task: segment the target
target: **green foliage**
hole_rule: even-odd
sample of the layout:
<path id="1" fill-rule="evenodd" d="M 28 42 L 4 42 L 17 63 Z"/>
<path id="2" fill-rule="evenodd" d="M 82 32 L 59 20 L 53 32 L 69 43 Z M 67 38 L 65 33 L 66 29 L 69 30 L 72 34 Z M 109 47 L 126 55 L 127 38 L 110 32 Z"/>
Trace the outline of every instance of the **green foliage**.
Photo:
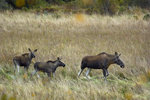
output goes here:
<path id="1" fill-rule="evenodd" d="M 61 73 L 63 77 L 66 77 L 67 76 L 67 72 L 64 70 L 62 70 Z"/>
<path id="2" fill-rule="evenodd" d="M 7 73 L 1 68 L 0 69 L 0 75 L 2 75 L 9 80 L 13 79 L 13 76 L 12 76 Z"/>
<path id="3" fill-rule="evenodd" d="M 138 6 L 143 8 L 150 7 L 150 1 L 148 0 L 123 0 L 126 2 L 124 3 L 130 6 Z"/>
<path id="4" fill-rule="evenodd" d="M 0 0 L 0 9 L 4 9 L 2 10 L 6 9 L 10 9 L 12 7 L 5 1 L 7 0 Z"/>
<path id="5" fill-rule="evenodd" d="M 63 4 L 65 2 L 62 0 L 45 0 L 50 4 Z"/>
<path id="6" fill-rule="evenodd" d="M 1 100 L 7 100 L 7 96 L 4 92 L 1 96 Z"/>
<path id="7" fill-rule="evenodd" d="M 128 86 L 123 86 L 120 90 L 120 91 L 124 96 L 125 94 L 126 93 L 129 91 L 127 87 Z"/>
<path id="8" fill-rule="evenodd" d="M 150 14 L 145 14 L 143 18 L 143 20 L 149 20 L 150 18 Z"/>
<path id="9" fill-rule="evenodd" d="M 2 0 L 0 2 L 0 9 L 5 9 L 9 8 L 9 5 L 7 3 L 7 2 L 15 6 L 15 7 L 19 8 L 23 8 L 23 10 L 28 10 L 25 8 L 33 9 L 37 9 L 41 10 L 46 9 L 52 6 L 59 6 L 59 10 L 65 12 L 74 12 L 72 13 L 81 12 L 86 12 L 88 14 L 98 13 L 110 15 L 119 14 L 123 14 L 125 12 L 130 12 L 131 9 L 135 7 L 140 8 L 149 8 L 150 6 L 150 0 L 6 0 L 8 1 Z M 11 1 L 11 3 L 9 2 Z"/>
<path id="10" fill-rule="evenodd" d="M 139 6 L 143 8 L 148 7 L 150 6 L 150 1 L 148 0 L 133 0 L 133 4 Z"/>
<path id="11" fill-rule="evenodd" d="M 119 6 L 119 1 L 117 0 L 98 0 L 98 5 L 100 9 L 101 13 L 109 14 L 113 15 L 111 14 L 115 14 L 115 11 L 116 13 Z"/>
<path id="12" fill-rule="evenodd" d="M 43 8 L 48 6 L 49 4 L 44 0 L 36 0 L 36 2 L 34 6 L 31 8 Z"/>
<path id="13" fill-rule="evenodd" d="M 120 6 L 118 10 L 118 14 L 121 14 L 127 10 L 128 9 L 124 6 Z"/>

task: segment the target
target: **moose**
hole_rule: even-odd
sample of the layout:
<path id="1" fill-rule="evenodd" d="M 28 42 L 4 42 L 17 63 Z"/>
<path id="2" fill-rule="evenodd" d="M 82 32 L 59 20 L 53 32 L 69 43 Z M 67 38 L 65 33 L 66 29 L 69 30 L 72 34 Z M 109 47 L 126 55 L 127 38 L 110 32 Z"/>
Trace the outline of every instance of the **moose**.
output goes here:
<path id="1" fill-rule="evenodd" d="M 16 70 L 16 66 L 19 74 L 19 67 L 23 66 L 24 68 L 24 70 L 25 68 L 27 72 L 30 64 L 31 64 L 32 58 L 35 58 L 35 54 L 33 53 L 37 52 L 37 49 L 36 49 L 32 52 L 33 51 L 29 48 L 28 47 L 29 53 L 25 53 L 20 56 L 16 56 L 13 58 L 13 62 L 15 66 L 14 70 L 14 74 Z"/>
<path id="2" fill-rule="evenodd" d="M 119 55 L 116 51 L 114 55 L 103 52 L 95 56 L 85 56 L 82 60 L 81 65 L 81 69 L 78 74 L 78 78 L 79 77 L 85 68 L 89 68 L 88 69 L 86 73 L 86 77 L 89 78 L 88 75 L 90 73 L 91 69 L 102 69 L 103 71 L 104 78 L 106 81 L 106 78 L 109 74 L 107 69 L 108 69 L 111 64 L 116 64 L 120 66 L 122 68 L 126 67 L 125 66 L 123 62 L 124 61 L 121 61 L 119 57 L 122 55 L 120 53 Z"/>
<path id="3" fill-rule="evenodd" d="M 41 71 L 42 72 L 47 73 L 48 77 L 51 77 L 53 73 L 53 78 L 55 76 L 55 72 L 58 67 L 61 66 L 65 67 L 65 65 L 62 61 L 61 63 L 61 59 L 58 57 L 57 56 L 57 60 L 53 61 L 50 60 L 46 62 L 36 62 L 34 65 L 34 69 L 35 69 L 32 73 L 32 75 L 37 74 L 38 78 L 39 76 L 37 73 L 37 71 Z"/>

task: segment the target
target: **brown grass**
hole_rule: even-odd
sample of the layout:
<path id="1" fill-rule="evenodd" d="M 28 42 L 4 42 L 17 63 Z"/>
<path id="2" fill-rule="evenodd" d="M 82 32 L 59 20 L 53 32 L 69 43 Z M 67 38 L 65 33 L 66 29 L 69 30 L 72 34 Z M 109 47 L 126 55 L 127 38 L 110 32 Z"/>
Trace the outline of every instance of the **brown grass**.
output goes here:
<path id="1" fill-rule="evenodd" d="M 113 16 L 113 17 L 106 16 L 78 14 L 74 15 L 63 15 L 58 19 L 51 15 L 37 15 L 33 13 L 17 12 L 12 13 L 10 12 L 0 13 L 0 65 L 4 69 L 0 73 L 1 81 L 0 83 L 1 99 L 4 98 L 11 100 L 18 100 L 22 99 L 27 100 L 52 100 L 105 100 L 125 100 L 123 99 L 132 100 L 146 100 L 150 99 L 149 78 L 150 65 L 149 61 L 150 55 L 150 43 L 149 39 L 150 35 L 150 22 L 142 21 L 142 14 L 137 21 L 132 15 Z M 32 78 L 24 74 L 17 76 L 13 76 L 13 68 L 12 59 L 15 55 L 19 55 L 23 53 L 28 52 L 27 48 L 38 49 L 34 62 L 39 61 L 46 61 L 49 59 L 55 60 L 59 56 L 63 58 L 62 61 L 66 63 L 66 68 L 59 68 L 56 72 L 56 78 L 49 81 L 46 75 L 40 72 L 41 78 L 39 79 L 35 76 Z M 116 65 L 112 65 L 109 69 L 110 75 L 106 84 L 103 79 L 99 78 L 103 75 L 102 74 L 101 70 L 92 70 L 91 75 L 92 79 L 88 80 L 84 78 L 84 72 L 78 80 L 77 75 L 79 70 L 82 57 L 89 55 L 95 55 L 101 52 L 105 52 L 113 54 L 116 51 L 122 53 L 121 58 L 125 63 L 126 67 L 123 69 Z M 31 64 L 29 74 L 33 71 L 33 64 Z M 122 78 L 124 75 L 126 79 Z"/>

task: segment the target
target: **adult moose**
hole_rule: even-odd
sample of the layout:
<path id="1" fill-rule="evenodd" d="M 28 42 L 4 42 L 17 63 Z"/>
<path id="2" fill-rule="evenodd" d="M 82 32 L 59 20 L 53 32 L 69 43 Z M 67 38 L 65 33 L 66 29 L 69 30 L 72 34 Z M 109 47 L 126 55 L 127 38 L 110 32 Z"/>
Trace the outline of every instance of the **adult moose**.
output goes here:
<path id="1" fill-rule="evenodd" d="M 121 61 L 119 57 L 121 54 L 118 55 L 118 54 L 116 51 L 114 55 L 109 54 L 104 52 L 101 53 L 95 56 L 85 56 L 82 60 L 81 65 L 81 69 L 79 73 L 78 74 L 78 78 L 80 75 L 87 66 L 88 69 L 86 73 L 86 77 L 88 78 L 88 75 L 92 68 L 93 69 L 101 69 L 103 70 L 103 74 L 106 81 L 106 78 L 109 74 L 107 69 L 108 69 L 111 64 L 116 64 L 120 66 L 122 68 L 126 67 L 125 66 L 123 62 Z"/>
<path id="2" fill-rule="evenodd" d="M 46 62 L 36 62 L 34 65 L 35 72 L 34 70 L 32 73 L 33 76 L 36 72 L 37 74 L 37 71 L 41 71 L 45 73 L 47 73 L 47 74 L 50 78 L 53 73 L 53 78 L 55 76 L 55 72 L 58 67 L 61 66 L 65 67 L 65 65 L 58 56 L 57 60 L 53 61 L 50 60 Z M 38 73 L 37 76 L 39 77 Z"/>
<path id="3" fill-rule="evenodd" d="M 29 52 L 30 53 L 25 53 L 20 56 L 16 56 L 13 58 L 13 62 L 15 66 L 14 71 L 15 73 L 17 67 L 18 73 L 19 73 L 19 67 L 23 66 L 25 70 L 26 69 L 28 71 L 29 66 L 32 60 L 32 58 L 35 58 L 35 54 L 33 53 L 37 52 L 37 49 L 36 49 L 32 52 L 30 48 L 28 48 Z"/>

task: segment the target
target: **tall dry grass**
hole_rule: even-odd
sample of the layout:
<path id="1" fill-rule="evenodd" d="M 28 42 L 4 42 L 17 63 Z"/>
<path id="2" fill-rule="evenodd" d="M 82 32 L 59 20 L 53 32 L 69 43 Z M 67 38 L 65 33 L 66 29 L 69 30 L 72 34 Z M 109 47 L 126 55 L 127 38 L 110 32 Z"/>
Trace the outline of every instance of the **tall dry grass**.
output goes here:
<path id="1" fill-rule="evenodd" d="M 125 100 L 123 99 L 132 100 L 146 100 L 150 99 L 150 91 L 149 87 L 150 74 L 149 76 L 150 69 L 150 65 L 149 61 L 150 55 L 150 43 L 149 39 L 150 35 L 150 22 L 142 20 L 142 14 L 137 21 L 132 15 L 112 16 L 114 17 L 95 15 L 76 14 L 74 15 L 63 15 L 59 18 L 55 18 L 55 16 L 51 14 L 46 15 L 42 14 L 38 15 L 33 13 L 17 12 L 12 13 L 10 12 L 4 12 L 0 14 L 0 64 L 1 68 L 0 75 L 1 80 L 0 83 L 1 99 L 18 100 L 22 99 L 25 100 L 52 100 L 85 100 Z M 14 76 L 13 71 L 13 66 L 12 59 L 15 55 L 19 55 L 23 53 L 28 52 L 28 48 L 35 49 L 39 49 L 33 62 L 39 61 L 47 61 L 48 59 L 55 60 L 58 56 L 63 58 L 62 61 L 65 62 L 66 66 L 65 68 L 59 68 L 56 72 L 56 77 L 48 81 L 46 74 L 40 73 L 41 77 L 39 80 L 35 75 L 33 78 L 28 77 L 33 70 L 33 63 L 30 66 L 29 75 L 23 75 L 23 69 L 19 76 Z M 126 67 L 123 69 L 116 65 L 111 65 L 109 69 L 110 75 L 106 84 L 103 79 L 99 78 L 103 75 L 102 74 L 101 70 L 93 70 L 90 74 L 92 78 L 88 80 L 84 78 L 84 73 L 82 73 L 81 77 L 77 79 L 77 74 L 80 69 L 81 60 L 84 56 L 89 55 L 95 55 L 101 52 L 106 52 L 112 54 L 116 51 L 122 53 L 121 58 L 124 62 Z"/>

